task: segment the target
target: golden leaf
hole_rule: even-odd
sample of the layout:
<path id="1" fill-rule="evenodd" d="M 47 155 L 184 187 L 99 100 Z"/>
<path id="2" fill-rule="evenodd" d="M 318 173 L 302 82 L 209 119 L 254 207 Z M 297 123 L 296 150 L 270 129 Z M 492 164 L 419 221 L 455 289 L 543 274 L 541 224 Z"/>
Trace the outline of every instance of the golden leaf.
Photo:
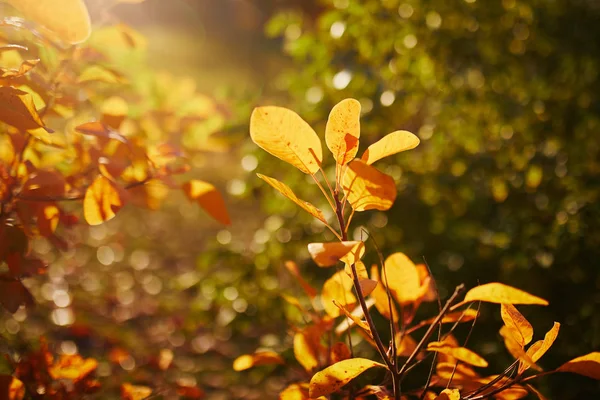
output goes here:
<path id="1" fill-rule="evenodd" d="M 460 400 L 460 393 L 458 389 L 444 389 L 440 394 L 440 395 L 436 397 L 436 400 Z"/>
<path id="2" fill-rule="evenodd" d="M 381 367 L 385 368 L 385 365 L 376 362 L 368 359 L 360 358 L 355 358 L 344 360 L 332 365 L 325 369 L 316 373 L 311 379 L 310 384 L 309 394 L 311 398 L 330 394 L 337 391 L 353 379 L 368 369 L 375 367 Z"/>
<path id="3" fill-rule="evenodd" d="M 466 348 L 462 347 L 455 347 L 450 345 L 446 342 L 430 342 L 427 347 L 427 351 L 433 351 L 445 354 L 471 365 L 479 367 L 487 367 L 488 364 L 486 360 L 474 352 Z"/>
<path id="4" fill-rule="evenodd" d="M 273 106 L 255 108 L 251 116 L 250 125 L 250 135 L 255 144 L 276 157 L 291 164 L 304 173 L 313 174 L 319 170 L 322 160 L 322 149 L 320 140 L 314 130 L 297 114 L 289 109 Z"/>
<path id="5" fill-rule="evenodd" d="M 390 133 L 383 138 L 369 146 L 362 156 L 361 159 L 365 162 L 370 165 L 383 158 L 403 151 L 412 149 L 418 146 L 420 142 L 419 138 L 410 132 L 401 130 Z"/>
<path id="6" fill-rule="evenodd" d="M 121 398 L 124 400 L 142 400 L 148 398 L 152 393 L 152 389 L 146 386 L 134 385 L 127 383 L 123 383 L 121 386 Z"/>
<path id="7" fill-rule="evenodd" d="M 70 44 L 75 44 L 85 41 L 89 36 L 91 32 L 90 18 L 85 4 L 83 0 L 7 0 L 11 5 L 23 13 L 26 19 L 30 19 L 44 26 L 54 33 L 62 40 Z"/>
<path id="8" fill-rule="evenodd" d="M 501 316 L 506 326 L 510 328 L 510 332 L 515 334 L 513 337 L 517 342 L 522 347 L 530 343 L 533 337 L 533 329 L 530 323 L 512 304 L 501 304 Z"/>
<path id="9" fill-rule="evenodd" d="M 523 291 L 510 286 L 495 282 L 478 286 L 468 291 L 463 301 L 453 306 L 452 310 L 468 302 L 479 301 L 502 304 L 525 304 L 548 305 L 548 301 Z"/>
<path id="10" fill-rule="evenodd" d="M 504 340 L 505 346 L 511 355 L 520 362 L 520 368 L 528 369 L 528 368 L 532 367 L 537 370 L 541 370 L 541 368 L 535 364 L 535 362 L 525 351 L 522 345 L 514 338 L 519 336 L 520 334 L 515 328 L 504 325 L 500 330 L 500 333 Z"/>
<path id="11" fill-rule="evenodd" d="M 403 253 L 394 253 L 385 260 L 384 267 L 384 284 L 386 281 L 392 294 L 401 305 L 415 302 L 420 297 L 421 291 L 420 281 L 417 269 L 413 262 Z"/>
<path id="12" fill-rule="evenodd" d="M 89 225 L 98 225 L 113 218 L 119 210 L 123 207 L 124 203 L 125 191 L 119 188 L 115 187 L 111 181 L 103 176 L 99 175 L 89 187 L 86 191 L 83 203 L 84 218 Z"/>
<path id="13" fill-rule="evenodd" d="M 337 301 L 333 300 L 334 305 L 340 309 L 340 311 L 353 321 L 355 324 L 361 328 L 366 331 L 369 336 L 372 337 L 372 333 L 370 328 L 366 322 L 360 318 L 360 316 L 355 315 L 347 310 L 347 309 L 338 303 Z"/>
<path id="14" fill-rule="evenodd" d="M 538 345 L 533 351 L 532 349 L 535 344 L 528 349 L 527 354 L 531 355 L 531 358 L 536 362 L 543 356 L 552 345 L 557 337 L 560 329 L 560 323 L 554 321 L 553 327 L 546 333 L 543 341 L 538 341 L 536 343 L 541 342 L 538 348 Z"/>
<path id="15" fill-rule="evenodd" d="M 343 188 L 349 202 L 355 211 L 362 211 L 375 209 L 384 211 L 390 209 L 396 198 L 396 188 L 394 180 L 389 176 L 360 160 L 353 160 L 348 165 L 342 181 Z"/>
<path id="16" fill-rule="evenodd" d="M 321 267 L 327 267 L 335 265 L 338 261 L 352 250 L 354 246 L 362 242 L 354 241 L 343 241 L 341 242 L 313 243 L 308 243 L 308 252 L 317 265 Z M 364 253 L 364 247 L 363 245 L 361 257 Z"/>
<path id="17" fill-rule="evenodd" d="M 293 344 L 294 355 L 296 359 L 304 368 L 308 372 L 309 372 L 318 367 L 319 363 L 318 359 L 319 349 L 319 336 L 317 331 L 309 329 L 303 330 L 305 331 L 298 332 L 294 335 Z"/>
<path id="18" fill-rule="evenodd" d="M 195 201 L 210 215 L 215 219 L 225 225 L 230 225 L 231 221 L 223 198 L 218 190 L 210 183 L 198 180 L 191 180 L 183 185 L 184 192 L 190 200 Z"/>
<path id="19" fill-rule="evenodd" d="M 324 308 L 327 314 L 334 318 L 339 316 L 340 312 L 337 306 L 333 302 L 334 299 L 342 306 L 345 308 L 350 308 L 354 306 L 357 300 L 352 292 L 353 282 L 344 271 L 339 271 L 331 277 L 324 283 L 321 295 L 321 300 Z"/>
<path id="20" fill-rule="evenodd" d="M 360 130 L 360 115 L 361 107 L 360 102 L 354 99 L 345 99 L 334 106 L 331 111 L 327 122 L 325 136 L 326 143 L 338 165 L 344 165 L 353 160 L 357 153 L 359 144 Z"/>
<path id="21" fill-rule="evenodd" d="M 67 379 L 76 382 L 81 380 L 87 377 L 96 370 L 98 363 L 95 359 L 91 358 L 84 359 L 79 354 L 69 355 L 63 354 L 57 362 L 50 367 L 48 371 L 51 377 L 56 380 L 61 379 Z"/>
<path id="22" fill-rule="evenodd" d="M 233 369 L 236 371 L 242 371 L 248 369 L 252 367 L 263 365 L 278 364 L 283 364 L 284 362 L 282 358 L 276 353 L 272 351 L 259 351 L 255 353 L 248 355 L 243 355 L 235 359 L 233 365 Z"/>
<path id="23" fill-rule="evenodd" d="M 375 306 L 381 315 L 390 320 L 393 316 L 393 322 L 397 322 L 399 315 L 394 304 L 388 297 L 387 292 L 384 285 L 384 282 L 380 279 L 378 269 L 376 265 L 371 266 L 371 275 L 374 280 L 381 282 L 381 284 L 376 286 L 371 293 L 371 298 L 373 298 L 375 302 Z"/>
<path id="24" fill-rule="evenodd" d="M 583 375 L 600 381 L 600 352 L 593 352 L 586 355 L 578 357 L 574 359 L 569 361 L 561 366 L 555 371 L 565 372 L 569 372 L 578 374 Z"/>
<path id="25" fill-rule="evenodd" d="M 39 128 L 43 128 L 48 132 L 53 132 L 47 128 L 37 112 L 32 95 L 24 91 L 7 86 L 2 86 L 0 89 L 0 121 L 12 126 L 20 130 L 27 130 Z"/>

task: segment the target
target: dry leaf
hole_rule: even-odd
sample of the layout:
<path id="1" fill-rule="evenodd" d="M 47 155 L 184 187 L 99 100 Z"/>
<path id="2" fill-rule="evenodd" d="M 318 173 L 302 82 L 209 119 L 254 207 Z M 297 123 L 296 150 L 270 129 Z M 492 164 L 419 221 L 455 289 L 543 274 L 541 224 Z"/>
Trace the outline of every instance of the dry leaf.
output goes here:
<path id="1" fill-rule="evenodd" d="M 360 102 L 354 99 L 345 99 L 334 106 L 331 111 L 327 122 L 325 135 L 326 143 L 338 165 L 344 165 L 353 160 L 357 153 L 359 144 L 360 130 L 360 115 L 361 107 Z"/>
<path id="2" fill-rule="evenodd" d="M 445 354 L 471 365 L 478 367 L 487 367 L 488 364 L 486 360 L 474 352 L 466 348 L 462 347 L 455 347 L 450 345 L 446 342 L 430 342 L 427 347 L 427 351 L 433 351 Z"/>
<path id="3" fill-rule="evenodd" d="M 515 334 L 513 337 L 517 342 L 522 347 L 530 343 L 533 337 L 533 328 L 527 319 L 511 304 L 501 304 L 501 316 L 506 326 L 510 328 L 510 332 Z"/>
<path id="4" fill-rule="evenodd" d="M 385 368 L 385 365 L 378 363 L 374 361 L 362 358 L 355 358 L 341 361 L 323 370 L 316 373 L 311 379 L 310 384 L 309 394 L 311 398 L 330 394 L 337 391 L 353 379 L 368 369 L 375 367 L 381 367 Z"/>
<path id="5" fill-rule="evenodd" d="M 263 365 L 278 364 L 283 364 L 284 360 L 276 353 L 272 351 L 259 351 L 250 355 L 243 355 L 234 360 L 233 367 L 234 371 L 242 371 L 248 369 L 252 367 Z"/>
<path id="6" fill-rule="evenodd" d="M 308 252 L 317 265 L 321 267 L 327 267 L 335 265 L 344 256 L 352 250 L 354 246 L 362 242 L 354 241 L 343 241 L 341 242 L 313 243 L 308 243 Z M 364 253 L 364 247 L 363 245 L 361 257 Z"/>
<path id="7" fill-rule="evenodd" d="M 278 158 L 291 164 L 303 172 L 309 174 L 314 174 L 319 170 L 322 160 L 322 149 L 320 140 L 314 130 L 297 114 L 289 109 L 273 106 L 255 108 L 251 116 L 250 125 L 250 134 L 253 141 L 261 148 Z"/>
<path id="8" fill-rule="evenodd" d="M 360 160 L 353 160 L 348 165 L 345 172 L 342 183 L 344 191 L 350 204 L 355 211 L 364 211 L 374 209 L 384 211 L 390 209 L 396 198 L 396 188 L 394 180 L 389 176 L 368 165 Z"/>
<path id="9" fill-rule="evenodd" d="M 418 146 L 420 142 L 419 138 L 410 132 L 401 130 L 390 133 L 383 138 L 369 146 L 362 156 L 361 159 L 369 165 L 383 158 L 403 151 L 412 149 Z"/>
<path id="10" fill-rule="evenodd" d="M 184 192 L 190 200 L 195 201 L 210 215 L 215 219 L 225 225 L 230 225 L 231 221 L 223 198 L 218 190 L 210 183 L 198 180 L 191 180 L 183 185 Z"/>
<path id="11" fill-rule="evenodd" d="M 123 207 L 124 203 L 125 191 L 117 187 L 108 179 L 100 175 L 94 181 L 87 189 L 85 195 L 83 205 L 84 218 L 89 225 L 98 225 L 113 218 L 119 210 Z"/>
<path id="12" fill-rule="evenodd" d="M 600 352 L 593 352 L 586 355 L 578 357 L 564 364 L 555 371 L 564 372 L 569 372 L 578 374 L 583 375 L 600 381 Z"/>
<path id="13" fill-rule="evenodd" d="M 292 190 L 285 183 L 281 182 L 274 178 L 269 177 L 261 174 L 257 174 L 258 177 L 266 182 L 286 197 L 291 200 L 298 205 L 303 209 L 321 221 L 326 224 L 327 223 L 322 211 L 310 203 L 302 200 L 298 198 Z"/>

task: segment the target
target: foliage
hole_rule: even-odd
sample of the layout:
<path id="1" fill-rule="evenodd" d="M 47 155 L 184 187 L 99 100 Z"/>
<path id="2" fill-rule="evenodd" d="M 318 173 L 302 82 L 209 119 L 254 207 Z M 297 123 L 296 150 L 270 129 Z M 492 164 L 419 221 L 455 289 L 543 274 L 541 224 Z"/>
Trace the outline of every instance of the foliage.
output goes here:
<path id="1" fill-rule="evenodd" d="M 285 300 L 299 309 L 305 321 L 294 328 L 294 357 L 304 369 L 280 394 L 280 399 L 323 399 L 338 392 L 345 399 L 363 399 L 372 395 L 380 399 L 486 399 L 520 399 L 531 393 L 545 399 L 529 382 L 538 377 L 559 372 L 571 372 L 600 379 L 598 353 L 592 353 L 570 361 L 556 369 L 531 375 L 524 374 L 531 368 L 543 371 L 536 363 L 551 347 L 558 335 L 560 324 L 555 322 L 544 338 L 526 348 L 533 338 L 533 326 L 513 305 L 518 304 L 548 305 L 546 300 L 501 283 L 487 283 L 469 290 L 461 302 L 455 302 L 465 287 L 460 284 L 442 307 L 436 284 L 427 266 L 418 267 L 402 253 L 395 253 L 384 259 L 374 242 L 380 265 L 374 264 L 369 275 L 362 259 L 367 241 L 347 242 L 347 232 L 355 212 L 390 209 L 396 197 L 396 188 L 393 178 L 370 166 L 370 162 L 416 147 L 420 141 L 406 130 L 399 141 L 395 131 L 369 147 L 360 160 L 353 159 L 357 152 L 360 134 L 360 102 L 346 98 L 332 108 L 325 130 L 325 140 L 335 159 L 335 180 L 331 183 L 323 171 L 323 156 L 320 141 L 315 131 L 293 111 L 279 107 L 259 107 L 251 114 L 250 135 L 257 145 L 311 177 L 330 205 L 339 229 L 335 230 L 318 208 L 297 198 L 288 186 L 272 178 L 260 177 L 324 224 L 341 242 L 309 244 L 309 252 L 319 267 L 331 267 L 343 262 L 344 270 L 340 269 L 322 286 L 319 305 L 316 291 L 300 277 L 295 266 L 291 268 L 309 299 L 313 310 L 306 310 L 298 298 L 284 296 Z M 460 322 L 472 321 L 472 331 L 479 313 L 469 314 L 473 302 L 486 302 L 499 304 L 504 325 L 499 331 L 514 362 L 498 375 L 482 376 L 471 367 L 485 368 L 489 365 L 485 359 L 465 347 L 471 334 L 470 330 L 462 346 L 453 334 Z M 266 364 L 281 364 L 283 360 L 276 353 L 262 350 L 250 355 L 243 355 L 234 362 L 234 369 L 239 371 Z M 427 359 L 432 358 L 430 371 L 423 384 L 409 389 L 401 385 L 407 374 Z M 419 322 L 415 318 L 421 302 L 437 300 L 440 312 L 431 320 Z M 385 375 L 369 379 L 367 386 L 354 380 L 373 367 L 384 369 Z M 378 330 L 370 311 L 373 305 L 389 323 L 389 330 Z M 360 344 L 374 347 L 383 363 L 354 355 L 364 351 Z M 428 327 L 419 339 L 415 339 L 414 331 Z M 432 390 L 435 386 L 445 388 L 438 395 Z M 455 311 L 467 304 L 471 305 L 450 316 L 449 311 Z M 450 329 L 442 330 L 443 322 L 452 324 Z M 357 344 L 353 329 L 362 337 Z M 430 340 L 437 331 L 437 340 Z M 347 335 L 348 345 L 342 340 Z M 374 386 L 373 381 L 384 382 Z"/>
<path id="2" fill-rule="evenodd" d="M 217 220 L 225 224 L 230 223 L 223 199 L 215 187 L 207 182 L 175 177 L 191 170 L 195 156 L 218 147 L 209 139 L 220 113 L 213 99 L 198 93 L 186 80 L 178 81 L 141 69 L 145 44 L 142 36 L 125 25 L 104 26 L 93 33 L 89 41 L 76 46 L 70 44 L 82 42 L 90 35 L 89 18 L 83 1 L 75 0 L 60 2 L 11 2 L 27 19 L 12 16 L 3 18 L 0 39 L 1 76 L 0 81 L 0 150 L 0 263 L 3 269 L 0 279 L 0 304 L 11 313 L 21 312 L 20 306 L 32 306 L 35 301 L 26 280 L 47 272 L 47 262 L 34 253 L 33 245 L 44 239 L 60 250 L 68 251 L 79 225 L 78 208 L 72 204 L 82 203 L 84 221 L 93 226 L 108 222 L 128 203 L 156 210 L 171 189 L 179 189 Z M 42 340 L 39 349 L 18 354 L 5 349 L 12 357 L 8 358 L 11 375 L 2 375 L 2 398 L 77 398 L 101 388 L 101 383 L 92 377 L 99 364 L 95 358 L 82 358 L 72 347 L 57 358 Z M 59 307 L 52 314 L 56 325 L 70 325 L 73 320 L 69 294 L 62 289 L 62 297 L 54 302 Z M 180 383 L 163 381 L 157 383 L 156 390 L 194 398 L 202 397 L 199 389 Z M 123 398 L 146 398 L 153 389 L 124 383 L 121 388 Z M 155 371 L 169 369 L 173 355 L 166 350 L 157 355 Z M 123 349 L 109 357 L 116 363 L 132 358 Z M 165 79 L 171 79 L 168 87 L 159 87 Z M 6 8 L 7 15 L 15 15 L 14 10 Z M 55 284 L 63 279 L 54 275 Z"/>

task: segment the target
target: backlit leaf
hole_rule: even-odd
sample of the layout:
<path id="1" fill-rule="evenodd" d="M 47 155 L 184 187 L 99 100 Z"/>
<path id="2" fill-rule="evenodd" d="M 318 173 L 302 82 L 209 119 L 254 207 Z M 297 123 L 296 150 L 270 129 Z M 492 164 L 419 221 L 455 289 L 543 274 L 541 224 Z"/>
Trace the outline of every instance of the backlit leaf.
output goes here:
<path id="1" fill-rule="evenodd" d="M 399 315 L 394 304 L 388 297 L 384 284 L 379 275 L 377 265 L 373 265 L 371 268 L 371 277 L 381 283 L 376 286 L 371 293 L 371 298 L 375 299 L 375 306 L 381 315 L 390 320 L 393 316 L 393 321 L 397 323 Z"/>
<path id="2" fill-rule="evenodd" d="M 283 364 L 284 362 L 282 358 L 276 353 L 272 351 L 259 351 L 255 353 L 250 355 L 243 355 L 234 360 L 233 367 L 234 371 L 240 371 L 248 369 L 252 367 L 263 365 L 278 364 Z"/>
<path id="3" fill-rule="evenodd" d="M 26 60 L 21 63 L 18 70 L 12 69 L 8 69 L 0 68 L 0 79 L 6 79 L 17 78 L 24 75 L 32 69 L 39 63 L 40 59 L 35 59 L 31 60 Z"/>
<path id="4" fill-rule="evenodd" d="M 474 352 L 466 348 L 462 347 L 455 347 L 450 345 L 446 342 L 430 342 L 427 347 L 427 351 L 433 351 L 445 354 L 471 365 L 479 367 L 487 367 L 488 364 L 486 360 Z"/>
<path id="5" fill-rule="evenodd" d="M 142 400 L 150 397 L 152 393 L 152 389 L 146 386 L 134 385 L 127 383 L 123 383 L 121 386 L 121 398 L 124 400 Z"/>
<path id="6" fill-rule="evenodd" d="M 361 159 L 369 165 L 383 158 L 403 151 L 412 149 L 418 146 L 420 142 L 419 138 L 413 134 L 407 131 L 400 130 L 391 133 L 383 137 L 383 138 L 369 146 L 362 156 Z"/>
<path id="7" fill-rule="evenodd" d="M 63 354 L 56 363 L 54 363 L 48 371 L 52 378 L 57 380 L 60 379 L 68 379 L 77 382 L 87 377 L 95 371 L 99 363 L 95 359 L 91 358 L 84 359 L 84 358 L 77 354 L 71 355 Z"/>
<path id="8" fill-rule="evenodd" d="M 520 334 L 515 328 L 504 325 L 500 330 L 500 333 L 504 340 L 505 346 L 509 352 L 514 358 L 520 362 L 521 368 L 527 369 L 531 367 L 537 370 L 541 370 L 541 368 L 535 364 L 535 362 L 525 351 L 522 345 L 514 338 L 519 336 Z"/>
<path id="9" fill-rule="evenodd" d="M 436 400 L 460 400 L 460 393 L 458 389 L 444 389 L 440 394 L 440 395 L 436 397 Z"/>
<path id="10" fill-rule="evenodd" d="M 210 183 L 198 180 L 191 180 L 183 185 L 183 191 L 189 199 L 196 202 L 210 215 L 215 219 L 225 225 L 230 225 L 231 221 L 223 198 L 218 190 Z"/>
<path id="11" fill-rule="evenodd" d="M 360 358 L 354 358 L 341 361 L 315 374 L 310 381 L 310 388 L 309 393 L 311 398 L 330 394 L 337 391 L 353 379 L 368 369 L 375 367 L 385 367 L 384 365 L 368 359 Z"/>
<path id="12" fill-rule="evenodd" d="M 51 132 L 45 125 L 38 113 L 35 106 L 32 96 L 28 93 L 21 90 L 6 86 L 0 87 L 0 121 L 12 126 L 20 130 L 26 130 L 43 127 L 46 131 Z"/>
<path id="13" fill-rule="evenodd" d="M 546 333 L 543 341 L 541 341 L 541 344 L 538 349 L 537 347 L 530 353 L 529 351 L 533 345 L 528 349 L 527 353 L 530 354 L 533 361 L 537 362 L 548 350 L 552 345 L 557 337 L 560 329 L 560 323 L 554 321 L 553 327 Z"/>
<path id="14" fill-rule="evenodd" d="M 283 195 L 298 205 L 303 209 L 324 223 L 326 223 L 326 220 L 321 210 L 316 207 L 310 203 L 302 200 L 298 198 L 292 190 L 285 183 L 281 182 L 274 178 L 269 177 L 261 174 L 257 174 L 258 177 L 266 182 L 281 193 Z"/>
<path id="15" fill-rule="evenodd" d="M 326 143 L 332 153 L 337 164 L 344 165 L 354 159 L 358 150 L 360 133 L 360 115 L 361 107 L 360 102 L 354 99 L 345 99 L 334 106 L 331 111 L 327 122 L 325 135 Z"/>
<path id="16" fill-rule="evenodd" d="M 387 278 L 387 283 L 392 294 L 400 304 L 407 304 L 416 301 L 420 295 L 420 282 L 418 273 L 415 265 L 404 253 L 394 253 L 385 260 L 384 267 L 384 278 Z"/>
<path id="17" fill-rule="evenodd" d="M 499 283 L 494 282 L 478 286 L 468 291 L 463 301 L 453 306 L 452 310 L 468 302 L 479 301 L 502 304 L 525 304 L 548 305 L 548 301 L 513 287 Z"/>
<path id="18" fill-rule="evenodd" d="M 353 284 L 352 280 L 347 275 L 344 271 L 339 271 L 331 277 L 324 283 L 321 295 L 321 300 L 326 313 L 333 318 L 337 317 L 341 314 L 338 308 L 334 303 L 333 300 L 345 308 L 351 308 L 355 305 L 357 300 L 352 292 Z"/>
<path id="19" fill-rule="evenodd" d="M 341 258 L 347 254 L 355 245 L 359 243 L 358 241 L 344 241 L 340 242 L 314 243 L 308 243 L 308 251 L 311 257 L 319 267 L 324 267 L 333 266 L 339 262 Z M 364 252 L 364 246 L 363 248 L 363 254 Z"/>
<path id="20" fill-rule="evenodd" d="M 366 322 L 366 321 L 362 320 L 360 316 L 357 316 L 350 312 L 344 307 L 337 302 L 338 301 L 333 300 L 334 305 L 340 309 L 340 311 L 353 321 L 355 324 L 367 332 L 368 335 L 372 337 L 372 333 L 370 328 Z"/>
<path id="21" fill-rule="evenodd" d="M 511 304 L 501 304 L 501 316 L 505 325 L 509 327 L 511 332 L 515 333 L 514 338 L 521 346 L 524 346 L 531 342 L 533 335 L 533 328 L 527 319 Z"/>
<path id="22" fill-rule="evenodd" d="M 120 209 L 124 206 L 125 200 L 125 191 L 117 187 L 108 179 L 103 176 L 99 175 L 87 189 L 85 195 L 83 205 L 84 218 L 89 225 L 98 225 L 113 218 Z"/>
<path id="23" fill-rule="evenodd" d="M 285 388 L 279 395 L 279 400 L 326 400 L 325 396 L 321 396 L 315 399 L 309 396 L 309 385 L 306 383 L 301 383 L 297 384 L 292 384 Z"/>
<path id="24" fill-rule="evenodd" d="M 558 371 L 563 372 L 569 372 L 578 374 L 583 375 L 600 381 L 600 352 L 593 352 L 586 355 L 578 357 L 564 364 L 556 370 Z"/>
<path id="25" fill-rule="evenodd" d="M 308 329 L 307 330 L 295 333 L 293 341 L 293 347 L 295 358 L 304 368 L 308 372 L 309 372 L 316 368 L 319 364 L 318 357 L 319 351 L 318 347 L 319 341 L 319 337 L 315 337 L 315 331 Z"/>
<path id="26" fill-rule="evenodd" d="M 22 381 L 10 375 L 0 375 L 0 399 L 13 400 L 22 400 L 25 395 L 25 387 Z"/>
<path id="27" fill-rule="evenodd" d="M 396 198 L 396 188 L 394 180 L 389 176 L 360 160 L 353 160 L 348 165 L 343 178 L 343 188 L 349 202 L 355 211 L 362 211 L 375 209 L 384 211 L 389 209 L 393 204 Z"/>
<path id="28" fill-rule="evenodd" d="M 44 26 L 54 33 L 62 40 L 70 44 L 75 44 L 85 41 L 89 36 L 91 32 L 90 18 L 85 4 L 83 0 L 7 0 L 11 5 L 23 13 L 26 19 L 30 19 Z"/>
<path id="29" fill-rule="evenodd" d="M 276 157 L 293 165 L 304 173 L 313 174 L 318 171 L 322 161 L 322 149 L 320 139 L 312 128 L 297 114 L 289 109 L 273 106 L 255 108 L 251 116 L 250 125 L 250 134 L 253 141 L 260 147 Z"/>

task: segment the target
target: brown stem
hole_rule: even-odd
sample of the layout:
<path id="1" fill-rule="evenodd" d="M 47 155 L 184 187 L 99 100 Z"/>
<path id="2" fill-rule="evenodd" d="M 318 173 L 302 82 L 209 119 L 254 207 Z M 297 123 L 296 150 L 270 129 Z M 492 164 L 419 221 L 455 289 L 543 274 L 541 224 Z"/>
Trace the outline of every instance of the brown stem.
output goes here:
<path id="1" fill-rule="evenodd" d="M 84 199 L 85 195 L 85 190 L 82 193 L 75 196 L 68 197 L 62 196 L 29 196 L 18 194 L 14 197 L 24 201 L 45 202 L 70 201 L 75 201 Z M 131 183 L 123 188 L 126 190 L 131 189 L 145 184 L 149 181 L 155 178 L 149 177 L 143 180 Z"/>

